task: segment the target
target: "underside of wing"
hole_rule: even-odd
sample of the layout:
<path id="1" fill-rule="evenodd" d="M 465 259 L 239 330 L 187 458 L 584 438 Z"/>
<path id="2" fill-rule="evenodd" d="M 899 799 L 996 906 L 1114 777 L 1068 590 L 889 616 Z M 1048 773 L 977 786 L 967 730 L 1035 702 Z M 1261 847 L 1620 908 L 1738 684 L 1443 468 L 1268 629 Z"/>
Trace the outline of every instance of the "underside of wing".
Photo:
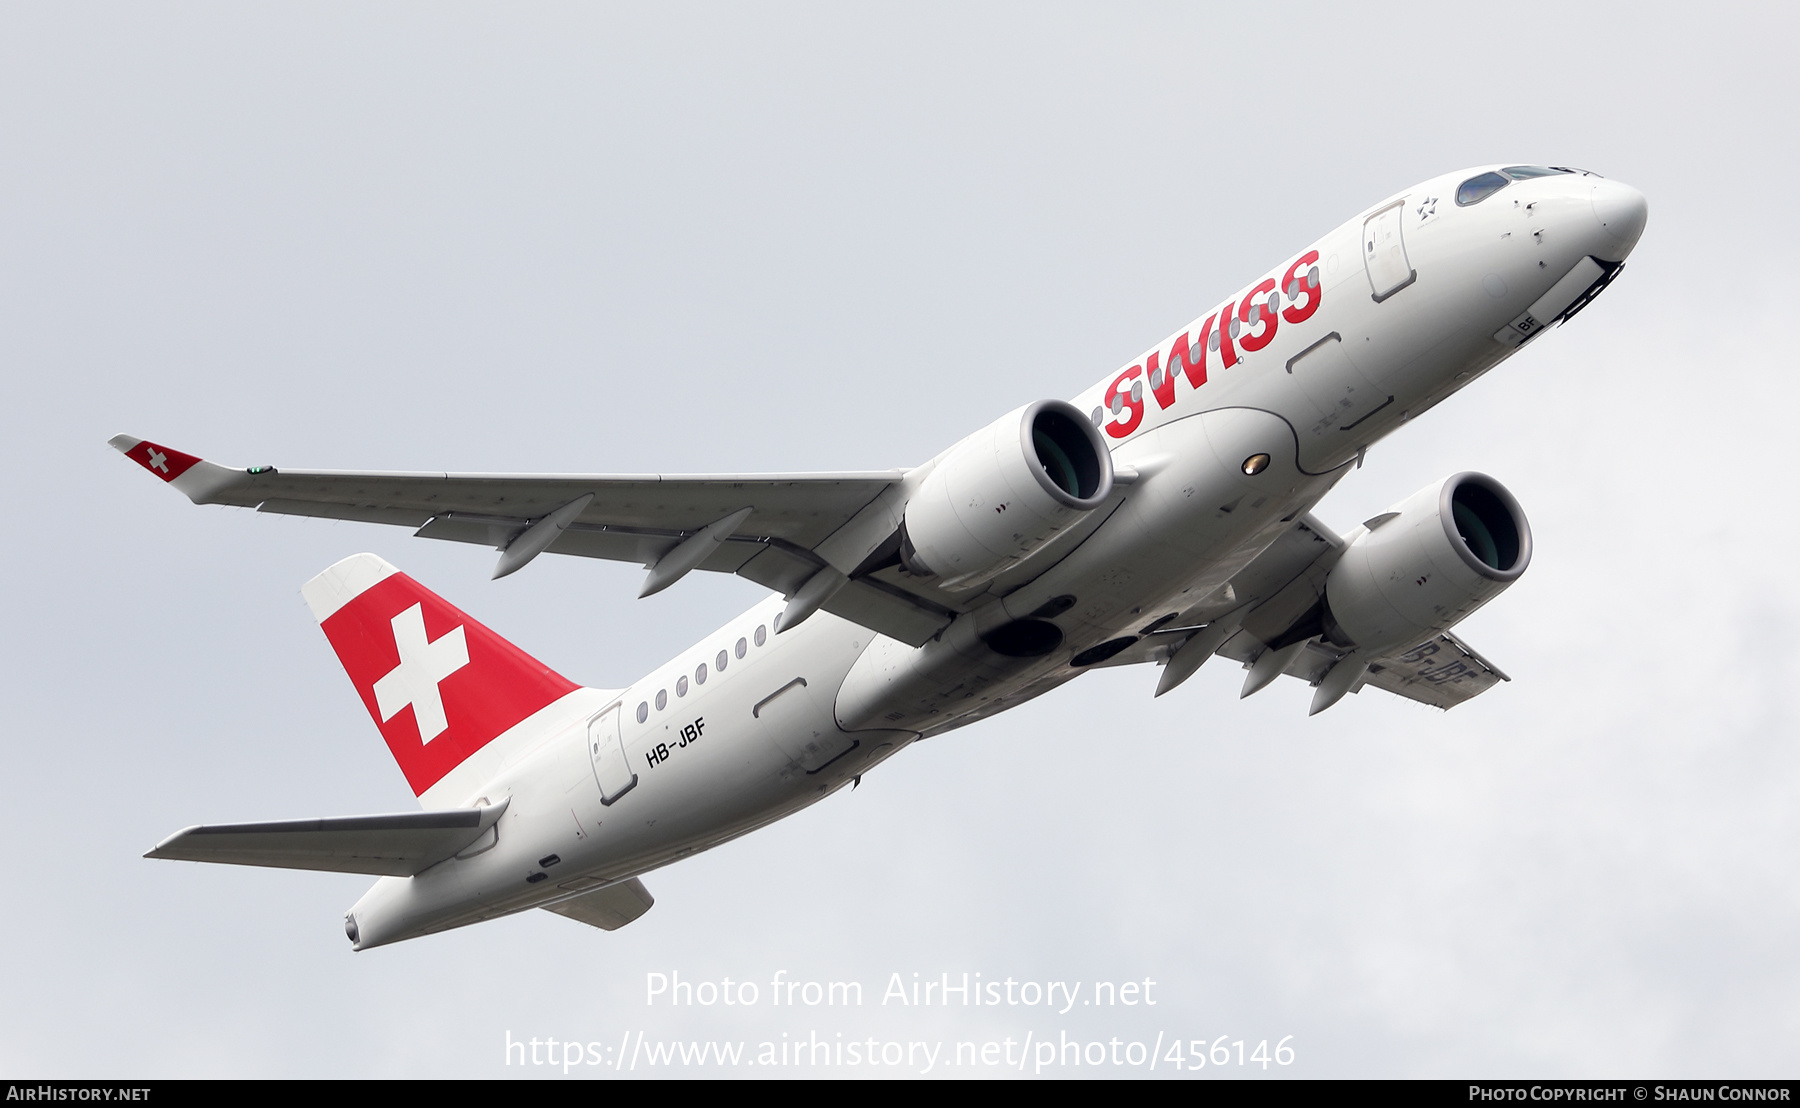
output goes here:
<path id="1" fill-rule="evenodd" d="M 199 504 L 239 506 L 266 512 L 409 527 L 420 537 L 484 545 L 502 551 L 496 577 L 512 572 L 544 552 L 635 563 L 651 569 L 644 592 L 658 591 L 693 569 L 736 574 L 792 598 L 825 573 L 832 590 L 816 607 L 919 646 L 946 626 L 955 612 L 940 601 L 919 595 L 880 570 L 898 562 L 898 487 L 905 471 L 742 475 L 626 475 L 355 472 L 223 466 L 138 438 L 120 435 L 110 445 Z"/>
<path id="2" fill-rule="evenodd" d="M 272 822 L 192 826 L 173 834 L 143 856 L 151 858 L 409 877 L 470 848 L 478 848 L 507 806 L 503 803 L 480 808 Z"/>
<path id="3" fill-rule="evenodd" d="M 603 930 L 617 930 L 646 913 L 654 905 L 654 899 L 639 879 L 630 879 L 547 906 L 546 910 Z"/>
<path id="4" fill-rule="evenodd" d="M 1370 686 L 1447 711 L 1509 678 L 1457 637 L 1447 632 L 1406 650 L 1371 659 L 1366 674 L 1343 691 L 1351 694 Z M 1316 642 L 1309 642 L 1280 668 L 1279 675 L 1299 678 L 1315 688 L 1349 652 Z M 1219 652 L 1251 669 L 1262 652 L 1254 641 L 1246 637 L 1234 640 Z"/>
<path id="5" fill-rule="evenodd" d="M 1097 664 L 1114 665 L 1155 662 L 1165 666 L 1158 694 L 1172 689 L 1214 655 L 1232 659 L 1249 671 L 1243 696 L 1259 690 L 1280 676 L 1297 677 L 1316 689 L 1313 711 L 1321 711 L 1343 696 L 1370 686 L 1441 709 L 1451 708 L 1510 678 L 1456 636 L 1444 631 L 1409 647 L 1367 657 L 1333 643 L 1325 633 L 1324 587 L 1327 576 L 1347 542 L 1315 518 L 1304 514 L 1212 595 Z"/>
<path id="6" fill-rule="evenodd" d="M 1511 678 L 1453 634 L 1447 632 L 1404 653 L 1378 659 L 1371 665 L 1365 684 L 1438 708 L 1450 709 Z"/>

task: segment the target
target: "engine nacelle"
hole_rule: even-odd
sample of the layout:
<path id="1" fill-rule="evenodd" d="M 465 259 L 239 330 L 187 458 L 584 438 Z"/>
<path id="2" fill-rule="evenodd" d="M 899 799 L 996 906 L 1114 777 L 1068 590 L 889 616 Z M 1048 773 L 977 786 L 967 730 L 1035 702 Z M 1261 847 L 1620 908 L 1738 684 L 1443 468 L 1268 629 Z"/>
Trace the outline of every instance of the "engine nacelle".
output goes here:
<path id="1" fill-rule="evenodd" d="M 908 572 L 937 578 L 941 588 L 972 588 L 1009 569 L 1079 522 L 1109 497 L 1114 480 L 1110 453 L 1097 430 L 1081 412 L 1065 401 L 1045 400 L 1017 409 L 957 444 L 926 477 L 905 508 L 901 560 Z"/>
<path id="2" fill-rule="evenodd" d="M 1519 504 L 1499 482 L 1479 473 L 1463 472 L 1425 488 L 1371 521 L 1372 527 L 1355 537 L 1326 577 L 1325 626 L 1327 637 L 1340 646 L 1355 646 L 1368 655 L 1415 645 L 1453 626 L 1508 587 L 1525 570 L 1531 555 L 1531 532 Z"/>

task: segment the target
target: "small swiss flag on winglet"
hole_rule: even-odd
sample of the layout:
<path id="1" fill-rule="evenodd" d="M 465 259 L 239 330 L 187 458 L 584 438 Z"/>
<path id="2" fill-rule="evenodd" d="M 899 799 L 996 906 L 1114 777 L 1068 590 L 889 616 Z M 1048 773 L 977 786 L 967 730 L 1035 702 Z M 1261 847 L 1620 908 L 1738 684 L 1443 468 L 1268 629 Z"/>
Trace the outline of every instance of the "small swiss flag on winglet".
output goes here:
<path id="1" fill-rule="evenodd" d="M 488 743 L 534 713 L 579 688 L 378 557 L 364 553 L 342 560 L 304 585 L 303 594 L 416 795 L 420 795 Z"/>
<path id="2" fill-rule="evenodd" d="M 167 483 L 175 480 L 202 459 L 147 441 L 139 440 L 134 443 L 125 436 L 116 436 L 111 443 L 141 466 Z"/>

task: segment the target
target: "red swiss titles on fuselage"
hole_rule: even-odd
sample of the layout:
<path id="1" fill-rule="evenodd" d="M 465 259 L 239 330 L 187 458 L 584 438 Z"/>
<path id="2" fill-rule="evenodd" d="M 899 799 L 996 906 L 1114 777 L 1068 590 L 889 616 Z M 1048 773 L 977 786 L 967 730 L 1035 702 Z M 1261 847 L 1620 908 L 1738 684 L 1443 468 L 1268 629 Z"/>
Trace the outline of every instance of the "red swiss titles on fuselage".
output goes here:
<path id="1" fill-rule="evenodd" d="M 1286 269 L 1279 281 L 1269 276 L 1254 285 L 1241 297 L 1204 318 L 1193 339 L 1185 329 L 1169 344 L 1166 372 L 1160 365 L 1163 355 L 1160 349 L 1150 352 L 1143 363 L 1123 369 L 1109 386 L 1103 400 L 1103 410 L 1108 416 L 1102 427 L 1109 436 L 1124 440 L 1140 427 L 1145 412 L 1144 391 L 1138 378 L 1148 375 L 1149 391 L 1162 411 L 1176 404 L 1175 378 L 1179 369 L 1194 391 L 1206 385 L 1208 353 L 1218 352 L 1220 370 L 1229 369 L 1238 363 L 1237 345 L 1247 352 L 1260 351 L 1273 340 L 1282 321 L 1298 325 L 1313 316 L 1323 299 L 1317 264 L 1320 255 L 1315 248 L 1300 255 Z"/>

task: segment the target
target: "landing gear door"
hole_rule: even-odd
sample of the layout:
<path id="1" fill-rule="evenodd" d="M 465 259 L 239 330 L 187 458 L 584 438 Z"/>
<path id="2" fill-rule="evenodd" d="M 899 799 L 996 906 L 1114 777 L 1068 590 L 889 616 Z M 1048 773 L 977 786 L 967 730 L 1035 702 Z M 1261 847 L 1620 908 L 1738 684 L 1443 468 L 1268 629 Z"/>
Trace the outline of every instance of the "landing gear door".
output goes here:
<path id="1" fill-rule="evenodd" d="M 1412 283 L 1417 277 L 1407 258 L 1402 235 L 1402 219 L 1405 202 L 1403 198 L 1372 215 L 1365 221 L 1363 237 L 1363 254 L 1374 301 L 1380 303 Z"/>
<path id="2" fill-rule="evenodd" d="M 637 775 L 631 771 L 622 746 L 619 709 L 615 706 L 590 720 L 588 726 L 588 747 L 595 777 L 599 787 L 603 804 L 611 805 L 637 784 Z"/>

